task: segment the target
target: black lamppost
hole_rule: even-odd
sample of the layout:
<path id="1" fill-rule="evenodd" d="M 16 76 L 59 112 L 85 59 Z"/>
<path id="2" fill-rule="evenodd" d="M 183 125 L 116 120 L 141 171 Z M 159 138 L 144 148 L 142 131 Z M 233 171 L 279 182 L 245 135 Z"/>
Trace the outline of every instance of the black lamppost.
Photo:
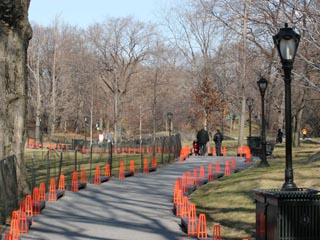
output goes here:
<path id="1" fill-rule="evenodd" d="M 84 144 L 86 148 L 87 142 L 87 132 L 86 128 L 87 130 L 88 117 L 86 116 L 84 117 L 85 125 L 85 143 Z"/>
<path id="2" fill-rule="evenodd" d="M 251 121 L 253 106 L 253 102 L 254 100 L 250 97 L 249 97 L 246 99 L 246 103 L 248 107 L 249 115 L 249 137 L 253 136 L 252 135 L 251 126 L 252 122 Z"/>
<path id="3" fill-rule="evenodd" d="M 291 73 L 296 53 L 300 40 L 300 35 L 295 32 L 292 28 L 289 28 L 287 22 L 284 28 L 281 28 L 279 32 L 273 37 L 274 43 L 278 50 L 284 72 L 285 92 L 285 112 L 286 146 L 286 161 L 285 178 L 285 182 L 282 187 L 283 190 L 295 190 L 298 188 L 294 182 L 293 172 L 292 165 L 292 125 L 291 120 L 292 116 L 291 111 Z"/>
<path id="4" fill-rule="evenodd" d="M 168 123 L 169 139 L 168 144 L 169 142 L 168 147 L 168 152 L 169 154 L 168 157 L 169 162 L 170 160 L 171 144 L 171 138 L 172 124 L 172 120 L 173 116 L 172 112 L 168 112 L 167 115 Z"/>
<path id="5" fill-rule="evenodd" d="M 258 84 L 261 96 L 261 116 L 262 120 L 261 123 L 261 161 L 259 165 L 259 166 L 264 167 L 269 166 L 269 163 L 267 162 L 266 155 L 266 143 L 265 130 L 265 126 L 264 107 L 264 98 L 265 92 L 267 88 L 268 83 L 266 79 L 262 77 L 261 77 L 259 81 L 256 83 Z"/>
<path id="6" fill-rule="evenodd" d="M 42 127 L 42 123 L 41 125 L 42 120 L 40 116 L 39 119 L 39 125 L 40 139 L 41 148 L 43 148 L 43 140 Z"/>
<path id="7" fill-rule="evenodd" d="M 172 112 L 168 112 L 167 114 L 168 124 L 169 137 L 171 137 L 172 126 L 172 122 L 173 114 Z"/>

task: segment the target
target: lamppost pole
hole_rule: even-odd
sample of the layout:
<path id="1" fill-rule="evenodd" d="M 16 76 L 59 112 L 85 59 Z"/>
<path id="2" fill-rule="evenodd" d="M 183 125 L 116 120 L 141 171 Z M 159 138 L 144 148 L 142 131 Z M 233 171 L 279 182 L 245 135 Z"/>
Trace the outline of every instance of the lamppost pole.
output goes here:
<path id="1" fill-rule="evenodd" d="M 249 137 L 253 136 L 252 135 L 252 127 L 251 129 L 252 123 L 252 115 L 253 99 L 250 97 L 249 96 L 246 100 L 247 106 L 248 106 L 249 114 Z"/>
<path id="2" fill-rule="evenodd" d="M 294 179 L 292 165 L 292 125 L 291 120 L 292 116 L 291 111 L 291 73 L 293 66 L 294 60 L 298 47 L 300 40 L 300 35 L 295 32 L 292 28 L 289 28 L 286 22 L 285 28 L 281 28 L 279 32 L 273 37 L 274 43 L 278 50 L 279 55 L 282 63 L 282 67 L 284 71 L 285 93 L 285 113 L 286 145 L 286 161 L 285 178 L 285 182 L 282 187 L 283 190 L 296 190 L 297 188 L 296 184 L 294 183 Z"/>
<path id="3" fill-rule="evenodd" d="M 171 137 L 172 126 L 172 122 L 173 114 L 170 112 L 168 112 L 167 115 L 168 123 L 168 127 L 169 137 Z"/>
<path id="4" fill-rule="evenodd" d="M 85 143 L 84 144 L 86 148 L 87 145 L 87 129 L 88 117 L 86 116 L 84 117 L 85 125 Z"/>
<path id="5" fill-rule="evenodd" d="M 266 79 L 262 77 L 261 77 L 259 81 L 256 83 L 258 84 L 261 95 L 261 111 L 262 111 L 261 116 L 262 120 L 261 123 L 261 161 L 259 165 L 259 166 L 264 167 L 269 166 L 269 163 L 267 162 L 266 155 L 266 141 L 265 132 L 265 128 L 264 103 L 264 99 L 265 93 L 268 83 Z"/>
<path id="6" fill-rule="evenodd" d="M 168 125 L 169 139 L 168 144 L 169 160 L 170 161 L 171 144 L 171 138 L 172 124 L 172 120 L 173 116 L 172 112 L 169 112 L 167 113 Z"/>

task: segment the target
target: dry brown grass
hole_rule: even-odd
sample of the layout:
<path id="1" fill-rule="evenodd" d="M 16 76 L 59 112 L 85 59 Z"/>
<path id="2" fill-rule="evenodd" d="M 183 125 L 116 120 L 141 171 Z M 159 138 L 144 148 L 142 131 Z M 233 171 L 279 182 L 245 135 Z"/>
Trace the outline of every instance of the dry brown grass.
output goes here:
<path id="1" fill-rule="evenodd" d="M 254 193 L 253 189 L 263 189 L 281 188 L 284 181 L 285 159 L 285 144 L 280 144 L 275 147 L 274 154 L 274 159 L 268 159 L 270 167 L 266 168 L 262 168 L 255 166 L 250 169 L 211 182 L 191 195 L 191 201 L 196 204 L 198 213 L 205 213 L 207 217 L 207 225 L 211 230 L 214 223 L 219 223 L 222 228 L 223 239 L 241 239 L 247 237 L 254 236 L 255 230 L 255 214 Z M 320 138 L 313 141 L 306 141 L 302 143 L 301 147 L 293 149 L 293 158 L 294 180 L 299 188 L 307 188 L 320 189 L 319 173 L 320 169 L 320 156 L 317 161 L 310 162 L 308 160 L 311 156 L 320 151 Z"/>

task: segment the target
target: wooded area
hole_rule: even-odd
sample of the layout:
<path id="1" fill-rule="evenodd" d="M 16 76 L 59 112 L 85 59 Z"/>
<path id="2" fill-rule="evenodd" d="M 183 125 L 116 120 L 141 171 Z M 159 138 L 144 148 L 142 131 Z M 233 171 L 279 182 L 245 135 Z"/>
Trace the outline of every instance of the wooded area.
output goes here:
<path id="1" fill-rule="evenodd" d="M 318 113 L 312 110 L 319 106 L 319 65 L 317 56 L 319 34 L 318 30 L 319 6 L 318 1 L 210 1 L 199 0 L 195 1 L 181 1 L 163 14 L 163 25 L 159 26 L 138 21 L 130 17 L 122 18 L 109 18 L 83 29 L 63 23 L 63 19 L 55 18 L 49 28 L 32 22 L 34 34 L 28 52 L 29 86 L 28 123 L 32 126 L 42 126 L 51 134 L 58 131 L 84 132 L 84 116 L 91 116 L 91 127 L 98 123 L 108 132 L 113 132 L 118 141 L 132 137 L 139 133 L 139 120 L 143 123 L 143 134 L 166 130 L 166 113 L 170 111 L 174 113 L 174 129 L 194 131 L 202 126 L 207 126 L 209 131 L 213 131 L 228 119 L 235 119 L 243 125 L 246 118 L 245 98 L 250 97 L 254 99 L 254 116 L 260 118 L 260 97 L 257 82 L 262 75 L 270 82 L 266 93 L 267 129 L 275 131 L 280 128 L 284 129 L 284 90 L 281 69 L 271 38 L 286 22 L 302 34 L 302 38 L 293 74 L 293 104 L 294 128 L 297 145 L 301 127 L 307 127 L 311 135 L 319 135 Z"/>
<path id="2" fill-rule="evenodd" d="M 0 120 L 0 159 L 23 151 L 23 138 L 26 134 L 26 129 L 31 127 L 35 129 L 36 139 L 40 138 L 40 131 L 46 131 L 49 135 L 63 131 L 84 133 L 86 126 L 85 117 L 89 118 L 89 125 L 93 127 L 97 124 L 107 132 L 113 133 L 116 142 L 138 136 L 140 122 L 143 134 L 150 134 L 167 129 L 167 112 L 174 113 L 173 130 L 194 132 L 205 125 L 211 133 L 216 128 L 225 127 L 225 132 L 236 123 L 240 124 L 239 141 L 240 146 L 245 136 L 243 126 L 247 117 L 245 99 L 251 96 L 254 100 L 253 116 L 260 120 L 260 97 L 257 82 L 262 75 L 270 82 L 266 94 L 266 116 L 267 130 L 274 131 L 284 128 L 284 87 L 281 65 L 273 43 L 272 38 L 286 22 L 302 35 L 293 71 L 292 92 L 292 108 L 294 136 L 294 144 L 298 145 L 301 128 L 308 128 L 310 136 L 320 136 L 319 110 L 320 94 L 319 65 L 319 17 L 319 0 L 277 0 L 261 1 L 239 0 L 192 0 L 176 1 L 176 5 L 162 12 L 163 20 L 159 25 L 139 21 L 131 17 L 119 18 L 109 18 L 91 25 L 85 29 L 63 23 L 63 19 L 57 18 L 52 20 L 52 26 L 43 26 L 39 23 L 32 23 L 33 35 L 28 50 L 28 57 L 26 61 L 26 51 L 31 34 L 27 16 L 29 1 L 6 0 L 0 3 L 0 10 L 3 14 L 0 18 L 1 91 Z"/>

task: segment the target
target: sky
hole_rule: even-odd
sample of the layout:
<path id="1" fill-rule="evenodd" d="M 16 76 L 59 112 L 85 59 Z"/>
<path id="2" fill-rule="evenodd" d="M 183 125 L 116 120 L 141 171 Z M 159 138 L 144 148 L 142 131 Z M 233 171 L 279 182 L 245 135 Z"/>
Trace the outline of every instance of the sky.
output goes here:
<path id="1" fill-rule="evenodd" d="M 41 25 L 47 26 L 52 24 L 56 16 L 58 16 L 60 21 L 76 26 L 85 28 L 89 25 L 98 22 L 100 22 L 109 17 L 121 17 L 132 16 L 136 19 L 145 22 L 157 22 L 161 9 L 167 6 L 171 0 L 31 0 L 29 11 L 29 21 L 32 23 L 37 23 Z"/>

